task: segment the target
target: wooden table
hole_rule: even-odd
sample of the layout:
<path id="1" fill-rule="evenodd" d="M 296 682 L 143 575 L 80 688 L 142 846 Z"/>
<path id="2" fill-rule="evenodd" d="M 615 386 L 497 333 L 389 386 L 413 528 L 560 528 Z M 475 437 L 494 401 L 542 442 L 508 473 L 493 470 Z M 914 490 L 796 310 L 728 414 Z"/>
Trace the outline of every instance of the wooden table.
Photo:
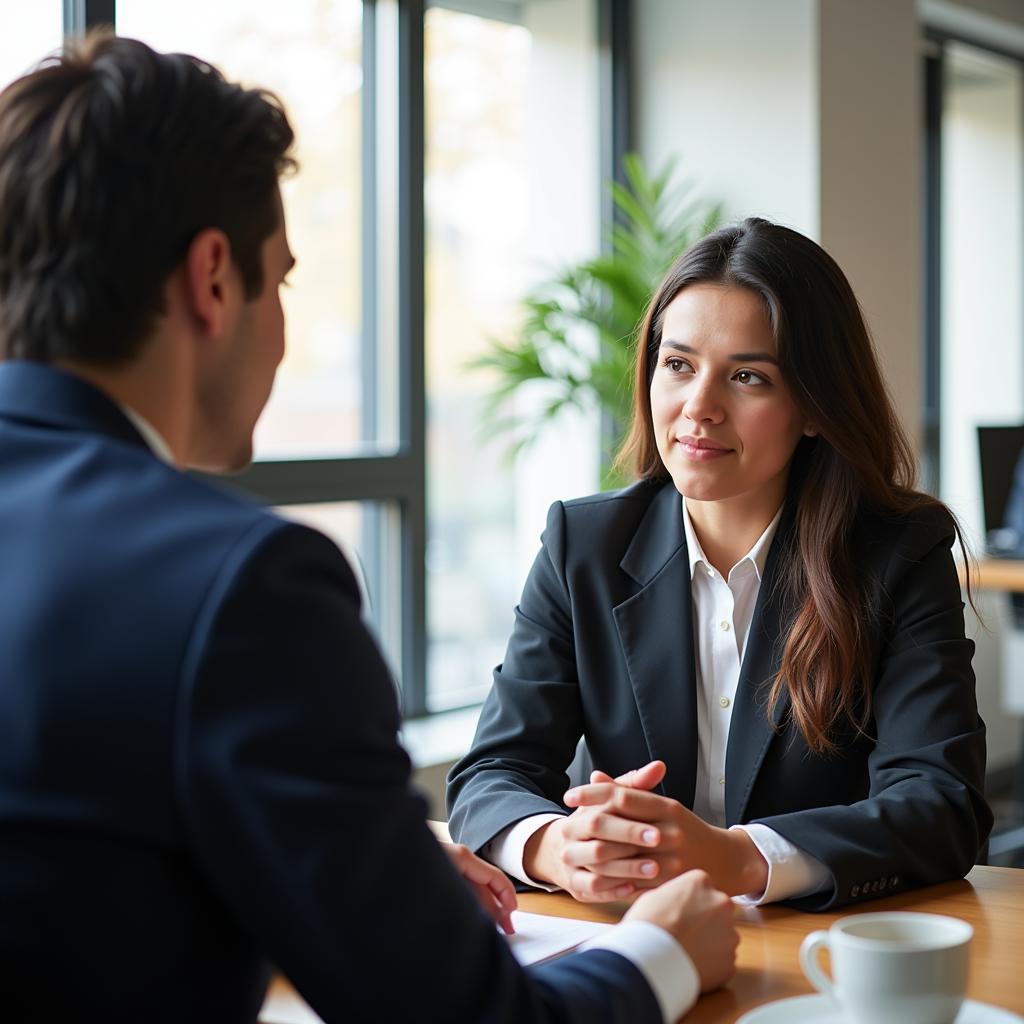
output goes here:
<path id="1" fill-rule="evenodd" d="M 737 974 L 725 988 L 701 998 L 685 1019 L 686 1024 L 729 1024 L 760 1004 L 813 991 L 800 970 L 798 952 L 802 940 L 810 931 L 826 928 L 838 918 L 854 912 L 906 910 L 946 914 L 963 919 L 974 927 L 968 997 L 998 1005 L 1024 1015 L 1024 870 L 976 866 L 966 879 L 880 899 L 835 913 L 808 914 L 775 906 L 736 909 L 741 940 L 737 955 Z M 520 896 L 520 909 L 591 920 L 616 921 L 626 907 L 620 905 L 598 907 L 577 903 L 565 895 L 525 894 Z"/>
<path id="2" fill-rule="evenodd" d="M 966 879 L 881 899 L 836 913 L 807 914 L 775 906 L 736 909 L 741 940 L 737 956 L 737 974 L 725 988 L 702 998 L 684 1019 L 686 1024 L 731 1024 L 746 1012 L 763 1003 L 813 991 L 799 968 L 798 951 L 805 934 L 829 926 L 834 920 L 852 912 L 907 910 L 947 914 L 968 921 L 974 928 L 968 994 L 970 998 L 998 1005 L 1024 1015 L 1024 870 L 976 866 Z M 519 895 L 520 908 L 531 912 L 615 923 L 627 908 L 622 904 L 598 906 L 578 903 L 566 895 L 534 893 Z M 318 1019 L 301 1013 L 301 1004 L 283 978 L 276 981 L 271 993 L 279 1010 L 293 1009 L 293 1013 L 262 1014 L 262 1020 L 300 1023 Z"/>
<path id="3" fill-rule="evenodd" d="M 1024 559 L 1009 559 L 983 558 L 977 562 L 977 573 L 972 573 L 971 580 L 972 586 L 984 590 L 995 590 L 1011 592 L 1024 592 Z M 964 579 L 964 569 L 960 566 L 961 583 Z"/>

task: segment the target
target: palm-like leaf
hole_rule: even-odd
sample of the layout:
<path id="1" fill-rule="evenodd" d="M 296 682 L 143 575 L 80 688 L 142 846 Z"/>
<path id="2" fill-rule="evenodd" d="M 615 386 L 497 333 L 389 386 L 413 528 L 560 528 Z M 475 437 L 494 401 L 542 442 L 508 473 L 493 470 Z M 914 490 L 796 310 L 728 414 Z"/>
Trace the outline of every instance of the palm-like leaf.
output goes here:
<path id="1" fill-rule="evenodd" d="M 618 216 L 608 235 L 607 253 L 562 271 L 557 277 L 533 290 L 522 302 L 523 323 L 517 336 L 510 341 L 492 340 L 489 352 L 470 365 L 489 370 L 498 382 L 485 405 L 485 429 L 490 436 L 502 436 L 512 454 L 519 451 L 540 433 L 567 407 L 602 410 L 615 425 L 615 447 L 629 418 L 632 404 L 631 345 L 650 297 L 677 254 L 720 224 L 722 208 L 692 197 L 692 186 L 675 180 L 675 161 L 669 160 L 654 177 L 648 175 L 639 156 L 631 154 L 624 158 L 625 185 L 613 182 L 608 185 Z M 517 412 L 511 399 L 523 385 L 541 392 L 528 414 Z M 605 467 L 603 486 L 622 485 Z"/>

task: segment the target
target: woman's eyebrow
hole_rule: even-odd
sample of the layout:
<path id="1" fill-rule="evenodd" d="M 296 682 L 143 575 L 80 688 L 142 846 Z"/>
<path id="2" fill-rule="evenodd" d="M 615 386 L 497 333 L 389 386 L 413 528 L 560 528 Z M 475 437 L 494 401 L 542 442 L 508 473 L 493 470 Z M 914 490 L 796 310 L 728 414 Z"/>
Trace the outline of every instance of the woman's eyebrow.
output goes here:
<path id="1" fill-rule="evenodd" d="M 778 362 L 774 355 L 768 352 L 736 352 L 729 356 L 730 361 L 749 362 L 766 362 L 777 366 Z M 691 346 L 669 339 L 661 341 L 661 347 L 674 349 L 689 354 L 699 355 L 699 351 Z"/>

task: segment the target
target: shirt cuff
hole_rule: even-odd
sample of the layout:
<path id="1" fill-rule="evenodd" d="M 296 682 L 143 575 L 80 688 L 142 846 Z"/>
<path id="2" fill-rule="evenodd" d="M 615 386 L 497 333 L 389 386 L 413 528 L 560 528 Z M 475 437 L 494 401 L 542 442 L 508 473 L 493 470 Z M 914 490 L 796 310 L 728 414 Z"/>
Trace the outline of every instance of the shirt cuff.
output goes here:
<path id="1" fill-rule="evenodd" d="M 812 894 L 830 888 L 831 873 L 820 861 L 801 850 L 765 824 L 754 823 L 746 825 L 735 825 L 731 828 L 745 831 L 768 863 L 768 880 L 763 894 L 752 893 L 734 897 L 734 901 L 740 904 L 754 906 Z"/>
<path id="2" fill-rule="evenodd" d="M 580 949 L 604 949 L 618 954 L 629 960 L 643 975 L 656 997 L 666 1024 L 673 1024 L 694 1005 L 700 993 L 700 979 L 694 964 L 688 955 L 669 933 L 653 923 L 645 921 L 626 921 L 583 944 Z"/>
<path id="3" fill-rule="evenodd" d="M 496 835 L 481 851 L 484 858 L 512 877 L 527 885 L 549 892 L 559 891 L 559 887 L 537 881 L 529 877 L 525 871 L 523 863 L 525 848 L 530 837 L 546 824 L 564 816 L 554 813 L 541 813 L 521 820 Z"/>

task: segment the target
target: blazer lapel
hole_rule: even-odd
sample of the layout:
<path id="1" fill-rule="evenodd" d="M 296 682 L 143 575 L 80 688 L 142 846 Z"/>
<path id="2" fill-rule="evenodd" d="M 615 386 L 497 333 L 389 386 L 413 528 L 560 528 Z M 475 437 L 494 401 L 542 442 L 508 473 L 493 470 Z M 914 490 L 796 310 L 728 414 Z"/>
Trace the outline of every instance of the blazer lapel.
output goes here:
<path id="1" fill-rule="evenodd" d="M 784 550 L 790 542 L 793 515 L 787 507 L 769 552 L 751 624 L 736 692 L 726 756 L 726 824 L 731 825 L 743 822 L 749 800 L 760 766 L 789 706 L 788 692 L 784 690 L 771 718 L 766 714 L 770 681 L 778 670 L 784 640 L 792 615 L 778 591 L 779 564 Z"/>
<path id="2" fill-rule="evenodd" d="M 639 713 L 651 756 L 667 763 L 667 773 L 658 791 L 692 808 L 694 798 L 697 750 L 695 676 L 689 566 L 683 526 L 680 495 L 670 482 L 655 496 L 619 566 L 643 588 L 613 611 Z"/>

